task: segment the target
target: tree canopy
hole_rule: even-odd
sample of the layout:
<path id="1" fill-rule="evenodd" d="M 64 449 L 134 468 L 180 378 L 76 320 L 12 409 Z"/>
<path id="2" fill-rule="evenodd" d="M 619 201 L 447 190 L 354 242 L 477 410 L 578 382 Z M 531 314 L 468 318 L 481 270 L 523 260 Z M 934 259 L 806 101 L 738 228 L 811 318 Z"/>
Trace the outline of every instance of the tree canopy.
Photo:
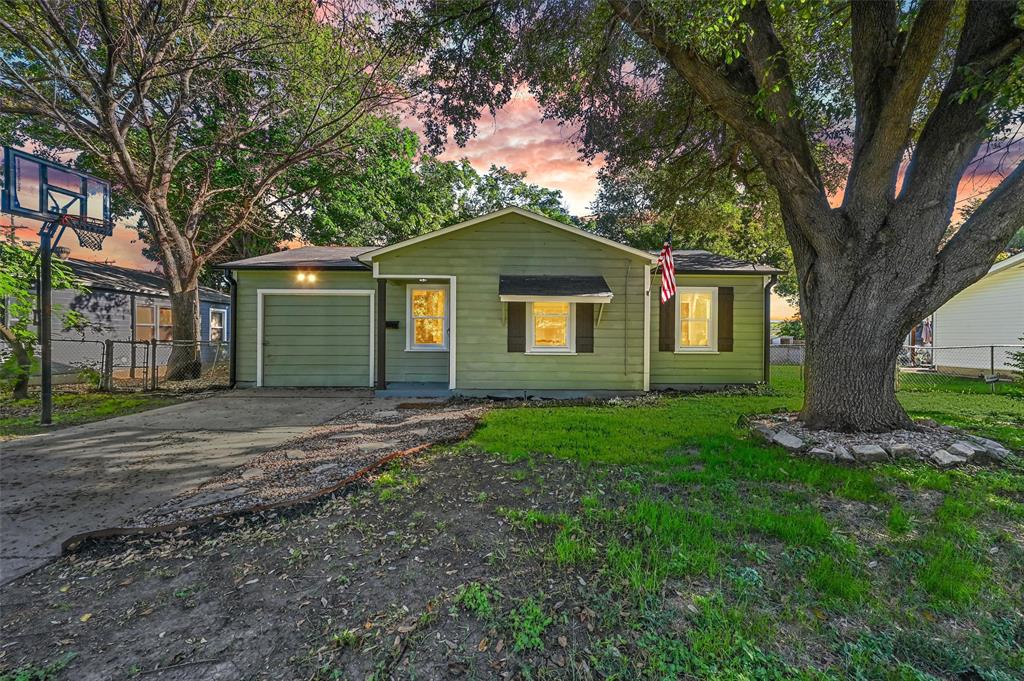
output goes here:
<path id="1" fill-rule="evenodd" d="M 219 257 L 224 261 L 266 253 L 277 249 L 283 242 L 298 241 L 318 245 L 386 245 L 509 206 L 523 207 L 567 223 L 572 222 L 560 191 L 527 182 L 527 174 L 492 165 L 484 174 L 474 169 L 467 159 L 443 161 L 422 149 L 418 135 L 392 120 L 378 119 L 375 126 L 364 126 L 359 146 L 362 151 L 346 159 L 312 163 L 287 175 L 285 182 L 303 209 L 289 211 L 286 220 L 267 220 L 262 227 L 237 234 Z"/>
<path id="2" fill-rule="evenodd" d="M 161 263 L 169 284 L 175 340 L 198 339 L 198 275 L 235 234 L 280 219 L 303 206 L 288 190 L 287 174 L 322 159 L 345 159 L 361 152 L 362 128 L 407 96 L 408 75 L 418 59 L 385 40 L 372 16 L 356 0 L 312 4 L 303 0 L 168 0 L 162 3 L 127 0 L 39 0 L 6 3 L 0 22 L 0 128 L 15 142 L 34 141 L 56 152 L 81 152 L 80 162 L 113 181 L 117 195 L 128 198 L 126 209 L 142 215 L 142 226 Z M 180 350 L 176 347 L 169 375 L 177 377 Z"/>

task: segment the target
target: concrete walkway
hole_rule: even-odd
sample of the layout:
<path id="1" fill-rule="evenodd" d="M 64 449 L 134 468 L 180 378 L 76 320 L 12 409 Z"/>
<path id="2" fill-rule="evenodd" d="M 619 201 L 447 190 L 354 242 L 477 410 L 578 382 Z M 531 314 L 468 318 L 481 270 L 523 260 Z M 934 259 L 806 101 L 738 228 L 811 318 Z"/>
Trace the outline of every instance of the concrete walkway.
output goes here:
<path id="1" fill-rule="evenodd" d="M 0 444 L 0 585 L 32 570 L 60 555 L 63 542 L 80 533 L 123 525 L 130 518 L 262 453 L 348 411 L 380 405 L 382 409 L 393 408 L 396 401 L 376 398 L 368 391 L 296 390 L 241 390 Z"/>

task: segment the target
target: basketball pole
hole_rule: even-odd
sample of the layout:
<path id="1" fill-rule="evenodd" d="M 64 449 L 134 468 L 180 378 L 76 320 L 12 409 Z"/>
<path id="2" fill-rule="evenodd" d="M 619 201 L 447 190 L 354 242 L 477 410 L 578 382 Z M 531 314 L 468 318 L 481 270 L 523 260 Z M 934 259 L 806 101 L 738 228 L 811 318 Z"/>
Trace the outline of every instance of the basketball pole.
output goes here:
<path id="1" fill-rule="evenodd" d="M 40 421 L 41 425 L 50 425 L 52 421 L 52 265 L 51 257 L 53 229 L 47 221 L 40 231 L 40 318 L 39 323 L 41 354 L 41 410 Z"/>

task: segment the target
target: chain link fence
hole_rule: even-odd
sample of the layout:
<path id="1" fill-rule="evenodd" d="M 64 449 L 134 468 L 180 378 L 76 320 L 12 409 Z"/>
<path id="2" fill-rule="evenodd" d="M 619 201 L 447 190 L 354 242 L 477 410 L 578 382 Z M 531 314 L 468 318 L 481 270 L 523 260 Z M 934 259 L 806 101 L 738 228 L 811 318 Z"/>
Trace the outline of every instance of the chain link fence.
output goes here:
<path id="1" fill-rule="evenodd" d="M 909 391 L 980 392 L 1000 393 L 1024 391 L 1022 371 L 1016 362 L 1015 353 L 1024 353 L 1024 345 L 945 346 L 941 347 L 907 345 L 902 348 L 898 358 L 896 382 L 897 390 Z M 770 346 L 770 362 L 772 366 L 803 366 L 806 346 L 800 344 Z"/>
<path id="2" fill-rule="evenodd" d="M 99 389 L 118 392 L 145 391 L 191 392 L 230 386 L 231 351 L 229 342 L 143 341 L 54 339 L 52 343 L 53 383 L 55 390 L 75 391 L 85 389 Z M 39 386 L 38 349 L 29 387 Z"/>

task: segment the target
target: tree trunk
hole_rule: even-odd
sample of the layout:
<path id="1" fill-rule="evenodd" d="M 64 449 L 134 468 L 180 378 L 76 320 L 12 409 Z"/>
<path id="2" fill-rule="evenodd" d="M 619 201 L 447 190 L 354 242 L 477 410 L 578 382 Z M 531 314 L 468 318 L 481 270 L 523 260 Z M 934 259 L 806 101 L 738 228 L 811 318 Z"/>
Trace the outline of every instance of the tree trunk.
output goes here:
<path id="1" fill-rule="evenodd" d="M 20 343 L 11 343 L 13 358 L 18 366 L 18 372 L 13 385 L 13 399 L 27 399 L 30 378 L 31 374 L 32 356 L 31 350 Z"/>
<path id="2" fill-rule="evenodd" d="M 871 320 L 862 320 L 862 332 L 852 335 L 842 333 L 806 337 L 805 395 L 801 418 L 810 428 L 843 431 L 859 431 L 882 432 L 910 426 L 910 419 L 896 398 L 896 363 L 903 336 L 878 333 L 871 325 Z"/>
<path id="3" fill-rule="evenodd" d="M 185 291 L 170 292 L 170 298 L 173 321 L 172 326 L 174 343 L 168 361 L 166 380 L 173 381 L 180 381 L 198 378 L 201 372 L 200 351 L 200 331 L 198 285 L 196 281 L 192 281 Z"/>
<path id="4" fill-rule="evenodd" d="M 911 325 L 916 321 L 912 308 L 927 283 L 927 264 L 904 253 L 888 254 L 870 248 L 812 258 L 812 265 L 801 283 L 801 315 L 806 331 L 805 392 L 801 418 L 811 428 L 851 432 L 858 431 L 881 432 L 911 426 L 911 421 L 896 398 L 896 373 L 898 356 Z"/>

